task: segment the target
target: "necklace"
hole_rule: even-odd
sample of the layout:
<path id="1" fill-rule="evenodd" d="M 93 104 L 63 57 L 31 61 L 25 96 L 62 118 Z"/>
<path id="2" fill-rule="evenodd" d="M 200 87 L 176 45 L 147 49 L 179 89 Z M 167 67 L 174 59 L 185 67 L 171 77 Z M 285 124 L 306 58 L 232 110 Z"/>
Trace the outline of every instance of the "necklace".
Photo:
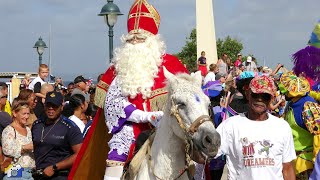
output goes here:
<path id="1" fill-rule="evenodd" d="M 26 127 L 24 127 L 15 120 L 14 121 L 13 123 L 15 124 L 14 130 L 15 128 L 20 134 L 24 136 L 28 136 L 28 132 Z"/>
<path id="2" fill-rule="evenodd" d="M 44 136 L 43 137 L 44 130 L 44 126 L 43 124 L 42 132 L 40 140 L 41 144 L 42 143 L 46 137 L 57 123 L 59 120 L 57 120 L 54 124 Z"/>

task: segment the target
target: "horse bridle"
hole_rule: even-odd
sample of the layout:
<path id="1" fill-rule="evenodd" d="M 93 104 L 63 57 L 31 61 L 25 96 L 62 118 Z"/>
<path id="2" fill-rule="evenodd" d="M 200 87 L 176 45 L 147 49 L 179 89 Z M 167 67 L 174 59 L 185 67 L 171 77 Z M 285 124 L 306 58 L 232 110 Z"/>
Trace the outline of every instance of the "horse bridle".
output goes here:
<path id="1" fill-rule="evenodd" d="M 198 130 L 199 126 L 205 122 L 210 121 L 211 123 L 210 116 L 208 115 L 203 115 L 199 117 L 191 124 L 189 128 L 186 128 L 186 126 L 181 117 L 179 113 L 178 107 L 173 100 L 171 100 L 172 104 L 171 110 L 171 114 L 174 115 L 179 125 L 183 130 L 185 133 L 192 136 Z"/>
<path id="2" fill-rule="evenodd" d="M 179 125 L 183 130 L 185 135 L 184 142 L 185 140 L 185 157 L 186 155 L 185 162 L 185 166 L 181 171 L 180 169 L 178 176 L 174 179 L 177 179 L 181 177 L 186 171 L 192 167 L 194 168 L 193 164 L 191 160 L 190 154 L 194 153 L 193 152 L 193 144 L 191 138 L 191 137 L 194 133 L 198 131 L 199 126 L 205 122 L 210 121 L 211 123 L 210 116 L 208 115 L 202 115 L 199 117 L 187 128 L 179 113 L 178 105 L 171 99 L 171 115 L 175 116 L 176 119 Z M 191 175 L 189 171 L 188 170 L 189 174 L 188 173 L 189 177 Z"/>

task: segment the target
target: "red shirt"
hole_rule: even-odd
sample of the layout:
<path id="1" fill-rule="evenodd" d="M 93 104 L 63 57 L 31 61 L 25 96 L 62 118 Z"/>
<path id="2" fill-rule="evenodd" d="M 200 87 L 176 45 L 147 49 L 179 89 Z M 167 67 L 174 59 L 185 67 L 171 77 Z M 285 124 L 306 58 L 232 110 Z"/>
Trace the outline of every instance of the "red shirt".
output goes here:
<path id="1" fill-rule="evenodd" d="M 236 66 L 234 67 L 239 67 L 239 65 L 243 62 L 239 59 L 237 59 L 234 64 Z"/>

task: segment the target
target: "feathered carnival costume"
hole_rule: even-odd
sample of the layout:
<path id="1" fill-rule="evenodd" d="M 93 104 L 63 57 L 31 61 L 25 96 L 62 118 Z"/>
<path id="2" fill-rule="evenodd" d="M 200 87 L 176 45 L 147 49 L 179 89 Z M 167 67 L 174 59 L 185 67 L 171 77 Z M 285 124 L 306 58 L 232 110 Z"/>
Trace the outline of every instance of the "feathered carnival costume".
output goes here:
<path id="1" fill-rule="evenodd" d="M 310 39 L 308 43 L 308 46 L 300 50 L 293 55 L 293 59 L 294 65 L 293 70 L 295 74 L 299 75 L 301 74 L 307 78 L 310 84 L 312 90 L 309 94 L 318 101 L 320 101 L 320 92 L 319 94 L 320 88 L 320 20 L 316 25 L 311 35 Z"/>
<path id="2" fill-rule="evenodd" d="M 320 120 L 319 112 L 320 114 L 320 107 L 312 97 L 308 95 L 310 88 L 309 82 L 306 78 L 302 76 L 298 77 L 292 72 L 287 72 L 282 75 L 279 82 L 278 86 L 282 94 L 285 94 L 288 99 L 289 97 L 291 101 L 289 103 L 285 113 L 285 119 L 289 124 L 292 130 L 294 142 L 295 149 L 297 156 L 294 167 L 298 179 L 307 179 L 312 171 L 313 167 L 313 161 L 320 147 L 320 127 L 317 121 Z"/>
<path id="3" fill-rule="evenodd" d="M 320 148 L 320 127 L 319 123 L 320 117 L 320 107 L 314 98 L 310 96 L 311 87 L 319 82 L 320 72 L 320 24 L 318 24 L 312 33 L 308 46 L 295 53 L 292 58 L 294 63 L 293 72 L 284 73 L 281 77 L 278 86 L 282 94 L 285 94 L 290 101 L 286 110 L 285 121 L 286 119 L 292 129 L 295 148 L 297 156 L 294 167 L 296 173 L 297 179 L 308 179 L 313 169 L 315 158 Z"/>

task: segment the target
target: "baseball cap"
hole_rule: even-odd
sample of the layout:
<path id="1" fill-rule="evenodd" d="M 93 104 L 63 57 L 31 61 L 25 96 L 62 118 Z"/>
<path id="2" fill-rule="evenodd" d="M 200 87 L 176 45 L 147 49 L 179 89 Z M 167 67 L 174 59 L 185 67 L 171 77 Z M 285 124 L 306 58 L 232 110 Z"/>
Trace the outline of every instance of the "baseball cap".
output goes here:
<path id="1" fill-rule="evenodd" d="M 74 80 L 75 85 L 76 84 L 80 82 L 84 82 L 85 83 L 89 80 L 85 79 L 81 74 L 80 76 L 77 76 Z"/>
<path id="2" fill-rule="evenodd" d="M 256 94 L 265 93 L 272 95 L 270 96 L 275 96 L 276 87 L 273 80 L 269 77 L 264 75 L 262 76 L 258 76 L 253 78 L 250 83 L 249 86 L 249 87 L 253 93 L 258 93 Z"/>
<path id="3" fill-rule="evenodd" d="M 48 92 L 46 95 L 45 104 L 50 103 L 51 103 L 57 106 L 61 106 L 63 102 L 63 97 L 61 93 L 56 91 L 52 91 L 54 92 Z"/>
<path id="4" fill-rule="evenodd" d="M 252 57 L 250 56 L 248 56 L 246 61 L 248 62 L 252 62 Z"/>
<path id="5" fill-rule="evenodd" d="M 238 53 L 237 56 L 242 56 L 242 54 L 240 53 Z"/>

